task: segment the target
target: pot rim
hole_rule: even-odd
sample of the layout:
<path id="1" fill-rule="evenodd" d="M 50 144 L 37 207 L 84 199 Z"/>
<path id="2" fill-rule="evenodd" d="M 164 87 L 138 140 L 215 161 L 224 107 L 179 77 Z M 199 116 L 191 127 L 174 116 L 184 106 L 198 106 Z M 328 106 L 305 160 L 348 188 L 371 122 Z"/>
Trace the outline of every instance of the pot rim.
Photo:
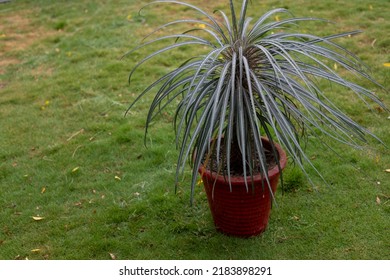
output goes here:
<path id="1" fill-rule="evenodd" d="M 285 167 L 287 163 L 287 157 L 286 153 L 279 144 L 274 142 L 274 145 L 279 155 L 279 165 L 277 163 L 275 166 L 268 170 L 268 177 L 271 181 L 271 178 L 280 174 Z M 205 175 L 212 178 L 217 183 L 228 183 L 229 181 L 227 175 L 222 175 L 215 172 L 209 170 L 202 164 L 199 168 L 199 172 L 201 176 Z M 230 176 L 230 183 L 236 185 L 246 185 L 246 182 L 252 182 L 262 181 L 264 177 L 260 174 L 252 176 L 246 176 L 246 180 L 243 176 Z M 265 138 L 266 137 L 261 137 L 263 141 L 270 143 L 269 139 Z M 280 170 L 279 168 L 280 164 Z"/>

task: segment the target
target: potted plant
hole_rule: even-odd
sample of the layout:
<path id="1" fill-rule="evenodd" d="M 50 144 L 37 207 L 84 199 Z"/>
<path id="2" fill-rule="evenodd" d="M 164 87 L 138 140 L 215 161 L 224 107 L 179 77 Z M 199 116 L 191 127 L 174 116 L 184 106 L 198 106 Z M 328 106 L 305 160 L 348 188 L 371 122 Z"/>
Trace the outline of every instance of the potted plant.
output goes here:
<path id="1" fill-rule="evenodd" d="M 343 113 L 326 95 L 326 91 L 320 88 L 318 81 L 325 80 L 351 91 L 358 97 L 386 108 L 373 92 L 340 76 L 332 67 L 335 63 L 346 70 L 379 86 L 366 72 L 365 68 L 357 57 L 333 40 L 343 37 L 355 35 L 356 31 L 320 37 L 315 35 L 294 32 L 289 29 L 301 22 L 323 20 L 311 18 L 295 18 L 285 9 L 275 9 L 265 13 L 255 20 L 247 16 L 248 0 L 243 0 L 240 11 L 236 11 L 233 1 L 229 0 L 230 16 L 219 10 L 212 15 L 193 5 L 179 1 L 161 0 L 146 5 L 159 3 L 179 5 L 194 11 L 204 19 L 190 18 L 171 21 L 157 28 L 149 37 L 164 29 L 182 24 L 188 28 L 176 34 L 163 35 L 146 42 L 130 51 L 127 55 L 154 43 L 166 40 L 169 44 L 145 57 L 130 72 L 130 79 L 139 66 L 156 56 L 186 46 L 202 46 L 196 57 L 191 51 L 181 64 L 146 87 L 130 106 L 128 110 L 143 96 L 153 91 L 154 95 L 146 121 L 146 132 L 153 118 L 171 103 L 178 101 L 174 121 L 177 145 L 179 150 L 176 177 L 177 181 L 189 160 L 192 170 L 191 192 L 193 196 L 199 172 L 203 180 L 214 221 L 217 229 L 227 234 L 239 236 L 250 236 L 259 234 L 266 229 L 271 205 L 281 173 L 287 162 L 286 153 L 306 174 L 304 163 L 314 168 L 301 145 L 301 140 L 309 135 L 317 137 L 321 142 L 322 136 L 327 136 L 344 143 L 356 146 L 365 141 L 365 135 L 375 136 Z M 276 14 L 287 14 L 287 19 L 277 20 Z"/>

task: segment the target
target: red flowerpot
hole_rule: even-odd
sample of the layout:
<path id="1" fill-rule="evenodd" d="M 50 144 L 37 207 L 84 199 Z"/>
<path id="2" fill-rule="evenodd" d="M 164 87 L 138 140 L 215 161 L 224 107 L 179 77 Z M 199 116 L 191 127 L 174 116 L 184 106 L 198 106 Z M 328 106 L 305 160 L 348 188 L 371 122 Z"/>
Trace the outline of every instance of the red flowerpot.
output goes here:
<path id="1" fill-rule="evenodd" d="M 266 229 L 273 199 L 266 181 L 260 174 L 253 177 L 254 187 L 252 190 L 252 178 L 247 176 L 248 190 L 247 190 L 244 177 L 231 177 L 231 182 L 232 192 L 228 180 L 223 176 L 211 172 L 202 165 L 199 169 L 207 195 L 210 208 L 216 229 L 226 234 L 241 237 L 248 237 L 258 235 Z M 276 166 L 267 171 L 273 195 L 276 191 L 280 173 L 279 167 Z M 278 144 L 274 144 L 278 152 L 281 169 L 284 169 L 287 161 L 286 154 Z M 268 140 L 263 138 L 263 145 L 272 147 Z"/>

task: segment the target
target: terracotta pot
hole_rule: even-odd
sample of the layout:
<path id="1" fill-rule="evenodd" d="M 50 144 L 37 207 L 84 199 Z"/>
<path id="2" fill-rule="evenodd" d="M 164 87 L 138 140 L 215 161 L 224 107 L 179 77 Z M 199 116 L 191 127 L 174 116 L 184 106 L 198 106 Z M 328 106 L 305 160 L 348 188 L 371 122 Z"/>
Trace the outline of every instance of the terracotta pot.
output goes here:
<path id="1" fill-rule="evenodd" d="M 272 204 L 272 197 L 267 182 L 260 174 L 253 177 L 254 184 L 254 188 L 252 191 L 252 178 L 247 176 L 248 188 L 248 192 L 245 183 L 244 177 L 231 177 L 232 192 L 230 189 L 228 179 L 223 176 L 212 173 L 203 166 L 199 168 L 207 195 L 210 208 L 216 229 L 228 235 L 243 237 L 248 237 L 258 235 L 266 229 Z M 279 179 L 280 172 L 277 165 L 268 171 L 269 180 L 271 185 L 272 192 L 275 193 Z M 281 168 L 284 169 L 287 162 L 286 154 L 278 144 L 274 144 L 279 154 Z M 267 139 L 261 138 L 264 146 L 271 148 L 271 145 Z"/>

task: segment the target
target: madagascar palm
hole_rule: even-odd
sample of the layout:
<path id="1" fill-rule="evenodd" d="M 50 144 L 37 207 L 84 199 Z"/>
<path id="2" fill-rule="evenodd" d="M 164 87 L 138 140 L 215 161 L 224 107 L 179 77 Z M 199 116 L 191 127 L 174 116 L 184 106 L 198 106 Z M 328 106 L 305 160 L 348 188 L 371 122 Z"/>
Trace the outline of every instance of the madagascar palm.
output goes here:
<path id="1" fill-rule="evenodd" d="M 186 45 L 202 45 L 206 50 L 202 56 L 188 57 L 182 64 L 149 85 L 130 106 L 128 110 L 144 95 L 155 90 L 155 95 L 150 107 L 146 122 L 146 133 L 152 120 L 168 105 L 176 100 L 180 100 L 175 114 L 176 142 L 180 152 L 178 157 L 177 177 L 184 169 L 188 159 L 193 167 L 191 189 L 193 193 L 199 166 L 210 158 L 216 158 L 215 170 L 224 174 L 228 179 L 232 176 L 232 156 L 238 154 L 244 178 L 260 173 L 268 180 L 267 174 L 266 153 L 261 140 L 263 136 L 268 138 L 271 143 L 278 142 L 284 147 L 292 160 L 300 166 L 305 173 L 304 161 L 314 168 L 302 147 L 300 138 L 313 134 L 320 139 L 327 136 L 343 143 L 358 147 L 366 140 L 366 135 L 375 136 L 343 113 L 327 96 L 325 91 L 319 87 L 319 81 L 325 80 L 343 87 L 365 102 L 373 102 L 385 107 L 372 91 L 342 77 L 331 67 L 334 63 L 358 76 L 378 85 L 368 74 L 364 66 L 356 56 L 334 41 L 339 38 L 358 34 L 359 30 L 326 36 L 319 36 L 294 32 L 292 28 L 301 22 L 310 21 L 325 21 L 320 19 L 294 17 L 285 9 L 275 9 L 267 12 L 256 20 L 247 16 L 248 0 L 243 0 L 239 15 L 236 11 L 232 0 L 230 0 L 230 18 L 221 10 L 212 15 L 193 5 L 179 1 L 161 0 L 147 4 L 168 3 L 180 5 L 193 10 L 204 18 L 181 19 L 169 22 L 159 27 L 156 31 L 180 24 L 193 26 L 181 33 L 163 36 L 147 41 L 127 54 L 160 41 L 172 42 L 166 46 L 152 53 L 139 62 L 131 71 L 129 79 L 140 65 L 154 57 Z M 289 17 L 279 21 L 273 20 L 281 12 Z M 277 165 L 279 163 L 277 153 L 272 143 L 272 153 Z"/>

